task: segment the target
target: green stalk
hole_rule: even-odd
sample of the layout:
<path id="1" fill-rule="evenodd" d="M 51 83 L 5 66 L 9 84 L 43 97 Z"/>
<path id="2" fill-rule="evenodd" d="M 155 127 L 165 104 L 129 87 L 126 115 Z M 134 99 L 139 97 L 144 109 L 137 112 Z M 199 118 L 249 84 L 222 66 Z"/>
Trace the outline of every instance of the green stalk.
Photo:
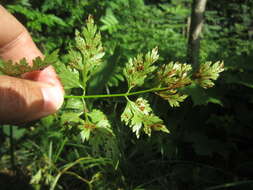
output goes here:
<path id="1" fill-rule="evenodd" d="M 67 95 L 63 97 L 67 99 L 70 98 L 81 98 L 85 99 L 94 98 L 102 98 L 119 97 L 123 97 L 135 95 L 140 94 L 152 92 L 154 92 L 168 90 L 168 87 L 163 87 L 165 88 L 154 88 L 140 91 L 132 92 L 123 93 L 115 94 L 107 94 L 95 95 L 91 95 L 75 96 L 71 96 Z"/>
<path id="2" fill-rule="evenodd" d="M 86 84 L 88 79 L 87 78 L 88 72 L 87 74 L 87 69 L 85 67 L 85 60 L 83 55 L 81 51 L 82 50 L 79 50 L 80 54 L 81 54 L 83 66 L 83 70 L 81 71 L 82 75 L 83 83 L 83 97 L 84 97 L 85 97 L 86 93 Z M 87 113 L 87 109 L 88 111 L 87 106 L 85 100 L 82 98 L 83 105 L 85 110 L 84 111 L 84 116 L 86 121 L 88 122 L 89 120 Z"/>

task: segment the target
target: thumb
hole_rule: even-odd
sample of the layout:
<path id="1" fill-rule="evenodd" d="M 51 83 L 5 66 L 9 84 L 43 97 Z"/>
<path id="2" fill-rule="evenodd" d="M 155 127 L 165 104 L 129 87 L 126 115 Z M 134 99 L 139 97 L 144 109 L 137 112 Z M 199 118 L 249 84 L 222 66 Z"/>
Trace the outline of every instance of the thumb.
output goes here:
<path id="1" fill-rule="evenodd" d="M 38 82 L 45 84 L 41 86 L 41 89 L 44 100 L 44 107 L 40 114 L 44 115 L 48 115 L 55 112 L 60 108 L 63 103 L 64 99 L 64 91 L 60 81 L 53 67 L 49 66 L 41 71 L 37 71 L 26 73 L 22 76 L 22 78 Z"/>

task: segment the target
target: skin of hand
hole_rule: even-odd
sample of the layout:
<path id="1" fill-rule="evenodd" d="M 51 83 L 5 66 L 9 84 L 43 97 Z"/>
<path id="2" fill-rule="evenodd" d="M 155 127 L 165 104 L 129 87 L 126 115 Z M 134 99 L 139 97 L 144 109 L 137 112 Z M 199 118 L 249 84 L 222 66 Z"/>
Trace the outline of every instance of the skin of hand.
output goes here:
<path id="1" fill-rule="evenodd" d="M 0 75 L 0 124 L 6 124 L 15 123 L 13 124 L 28 122 L 56 112 L 62 105 L 64 98 L 64 91 L 55 71 L 53 67 L 51 65 L 43 70 L 26 73 L 20 78 L 16 78 L 4 75 Z M 25 57 L 29 64 L 32 64 L 32 60 L 39 56 L 43 58 L 43 54 L 39 51 L 25 27 L 18 21 L 0 5 L 0 58 L 4 60 L 11 60 L 16 62 Z"/>

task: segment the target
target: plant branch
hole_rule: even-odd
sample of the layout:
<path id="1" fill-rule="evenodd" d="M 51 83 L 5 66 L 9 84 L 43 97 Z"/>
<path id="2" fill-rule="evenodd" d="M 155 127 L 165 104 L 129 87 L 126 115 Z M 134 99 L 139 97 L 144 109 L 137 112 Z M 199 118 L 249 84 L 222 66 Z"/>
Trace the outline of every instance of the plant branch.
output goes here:
<path id="1" fill-rule="evenodd" d="M 70 98 L 82 98 L 86 99 L 91 98 L 103 98 L 118 97 L 122 97 L 135 95 L 140 94 L 152 92 L 154 92 L 167 90 L 170 88 L 166 87 L 162 87 L 164 88 L 154 88 L 140 91 L 132 92 L 123 93 L 115 94 L 106 94 L 96 95 L 92 95 L 76 96 L 71 96 L 67 95 L 63 97 L 67 99 Z"/>

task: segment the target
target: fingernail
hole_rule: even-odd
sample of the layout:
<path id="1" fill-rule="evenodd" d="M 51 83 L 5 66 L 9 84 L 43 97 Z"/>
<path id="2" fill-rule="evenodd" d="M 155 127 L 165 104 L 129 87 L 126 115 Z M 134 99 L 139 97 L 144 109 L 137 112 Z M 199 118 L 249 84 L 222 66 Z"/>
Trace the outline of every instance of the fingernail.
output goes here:
<path id="1" fill-rule="evenodd" d="M 42 91 L 43 98 L 44 100 L 43 112 L 46 116 L 47 115 L 54 113 L 62 106 L 64 99 L 62 90 L 56 87 L 43 87 L 41 91 Z"/>

